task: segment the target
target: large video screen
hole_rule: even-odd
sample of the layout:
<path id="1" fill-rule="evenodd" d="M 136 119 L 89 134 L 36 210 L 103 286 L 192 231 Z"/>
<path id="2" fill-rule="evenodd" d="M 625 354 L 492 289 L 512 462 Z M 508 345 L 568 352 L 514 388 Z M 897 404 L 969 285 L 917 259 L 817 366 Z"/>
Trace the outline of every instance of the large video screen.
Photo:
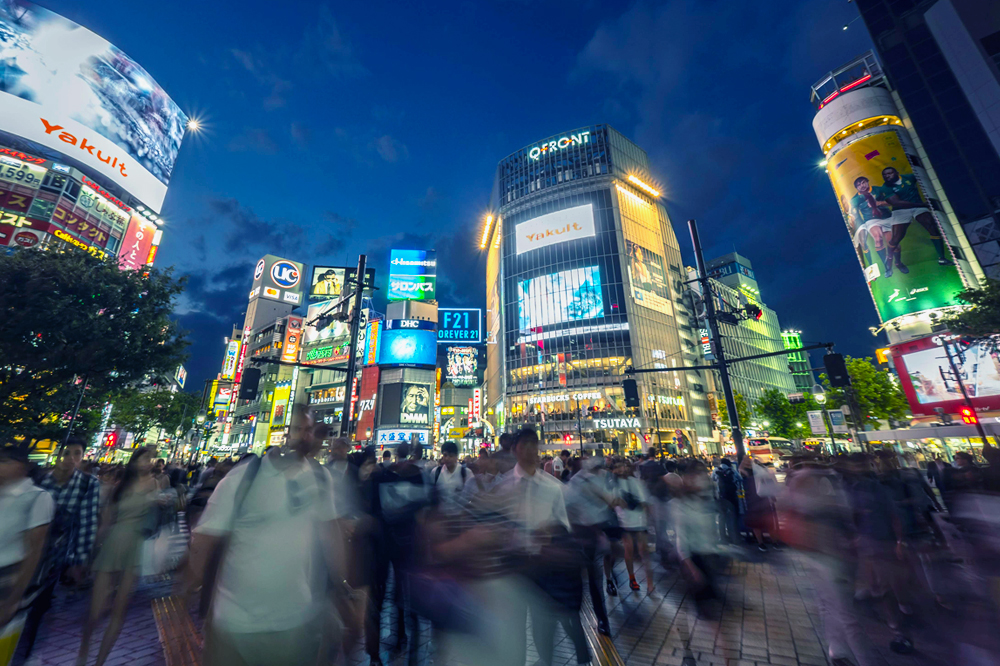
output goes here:
<path id="1" fill-rule="evenodd" d="M 563 271 L 524 280 L 519 283 L 519 327 L 522 332 L 551 325 L 603 317 L 605 313 L 601 289 L 600 269 L 596 265 Z"/>
<path id="2" fill-rule="evenodd" d="M 404 250 L 392 249 L 390 253 L 389 289 L 387 296 L 388 301 L 409 300 L 434 300 L 436 296 L 436 250 Z"/>
<path id="3" fill-rule="evenodd" d="M 436 333 L 432 330 L 408 329 L 387 329 L 382 332 L 381 337 L 378 364 L 382 366 L 432 366 L 436 365 L 437 345 Z"/>
<path id="4" fill-rule="evenodd" d="M 515 230 L 517 255 L 543 247 L 571 240 L 595 236 L 593 205 L 588 203 L 539 216 L 516 225 Z"/>
<path id="5" fill-rule="evenodd" d="M 105 175 L 158 212 L 162 204 L 187 123 L 186 115 L 142 67 L 112 44 L 87 29 L 59 15 L 23 0 L 2 0 L 0 8 L 0 129 L 52 148 Z"/>
<path id="6" fill-rule="evenodd" d="M 309 305 L 303 331 L 303 344 L 308 344 L 341 338 L 349 338 L 350 334 L 349 326 L 343 322 L 335 321 L 325 328 L 319 330 L 313 322 L 323 313 L 329 310 L 334 301 L 326 301 Z"/>
<path id="7" fill-rule="evenodd" d="M 668 285 L 663 260 L 661 256 L 631 241 L 627 241 L 627 246 L 629 259 L 628 268 L 633 299 L 635 303 L 668 315 L 673 315 Z"/>
<path id="8" fill-rule="evenodd" d="M 478 348 L 471 346 L 448 346 L 446 350 L 446 369 L 445 380 L 457 387 L 478 386 Z"/>
<path id="9" fill-rule="evenodd" d="M 958 407 L 964 404 L 964 398 L 955 375 L 952 371 L 939 335 L 893 346 L 892 351 L 894 363 L 904 391 L 914 414 L 933 415 L 935 407 L 942 407 L 947 413 L 957 413 Z M 954 341 L 949 344 L 957 371 L 976 410 L 994 410 L 1000 407 L 1000 355 L 985 345 L 975 344 L 967 346 Z"/>

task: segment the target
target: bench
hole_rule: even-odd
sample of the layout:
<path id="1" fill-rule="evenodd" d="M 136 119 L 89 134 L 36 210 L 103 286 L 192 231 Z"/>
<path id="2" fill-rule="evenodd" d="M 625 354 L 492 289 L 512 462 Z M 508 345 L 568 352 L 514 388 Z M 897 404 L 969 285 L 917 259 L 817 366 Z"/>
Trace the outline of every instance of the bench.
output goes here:
<path id="1" fill-rule="evenodd" d="M 178 597 L 163 597 L 152 600 L 152 609 L 167 666 L 200 666 L 203 640 L 193 623 L 189 613 L 182 605 Z"/>

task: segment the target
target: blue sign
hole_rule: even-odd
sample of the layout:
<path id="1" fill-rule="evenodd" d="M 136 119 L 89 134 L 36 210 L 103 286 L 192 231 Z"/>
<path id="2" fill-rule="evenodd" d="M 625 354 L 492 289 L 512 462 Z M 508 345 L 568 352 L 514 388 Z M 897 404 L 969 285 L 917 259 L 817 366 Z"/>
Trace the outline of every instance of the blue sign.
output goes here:
<path id="1" fill-rule="evenodd" d="M 388 329 L 382 332 L 378 360 L 378 366 L 425 366 L 432 367 L 436 365 L 437 352 L 436 337 L 434 330 L 408 329 Z"/>
<path id="2" fill-rule="evenodd" d="M 719 278 L 721 277 L 733 274 L 739 274 L 755 280 L 754 272 L 753 269 L 747 267 L 737 262 L 732 262 L 710 271 L 713 273 L 717 273 Z"/>
<path id="3" fill-rule="evenodd" d="M 458 342 L 470 344 L 478 344 L 482 342 L 482 309 L 474 308 L 438 308 L 438 343 L 449 343 Z"/>
<path id="4" fill-rule="evenodd" d="M 385 320 L 384 330 L 394 330 L 398 329 L 413 330 L 435 330 L 437 326 L 434 322 L 416 319 L 393 319 L 389 320 Z"/>
<path id="5" fill-rule="evenodd" d="M 285 289 L 290 289 L 296 286 L 300 279 L 300 274 L 297 267 L 291 262 L 285 260 L 281 260 L 274 263 L 271 268 L 270 274 L 273 281 L 276 285 Z"/>
<path id="6" fill-rule="evenodd" d="M 390 251 L 389 290 L 387 296 L 389 301 L 408 300 L 433 300 L 436 296 L 436 250 L 402 250 L 394 249 Z"/>
<path id="7" fill-rule="evenodd" d="M 390 275 L 436 276 L 436 250 L 402 250 L 392 249 L 390 253 Z"/>

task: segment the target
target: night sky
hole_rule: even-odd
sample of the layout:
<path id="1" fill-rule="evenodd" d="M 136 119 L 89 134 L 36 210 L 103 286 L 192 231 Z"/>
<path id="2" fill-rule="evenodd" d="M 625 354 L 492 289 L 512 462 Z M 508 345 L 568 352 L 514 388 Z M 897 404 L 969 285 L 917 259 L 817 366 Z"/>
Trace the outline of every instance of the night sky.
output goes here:
<path id="1" fill-rule="evenodd" d="M 206 130 L 184 141 L 161 216 L 168 221 L 156 263 L 190 277 L 176 315 L 190 335 L 189 389 L 197 390 L 220 370 L 224 337 L 242 320 L 254 264 L 266 252 L 311 264 L 354 264 L 364 251 L 384 282 L 390 247 L 437 248 L 439 255 L 439 300 L 443 306 L 485 306 L 484 257 L 477 248 L 496 163 L 522 146 L 563 131 L 595 123 L 609 123 L 648 152 L 686 261 L 693 263 L 685 220 L 698 218 L 707 259 L 735 250 L 752 260 L 764 301 L 777 311 L 783 328 L 800 328 L 806 341 L 833 341 L 844 354 L 871 355 L 877 342 L 868 331 L 877 317 L 834 198 L 811 125 L 810 83 L 872 46 L 861 21 L 841 29 L 858 14 L 845 0 L 722 2 L 703 0 L 622 3 L 518 1 L 434 3 L 199 2 L 188 0 L 166 2 L 43 0 L 43 5 L 101 34 L 139 62 L 188 114 L 201 119 Z"/>

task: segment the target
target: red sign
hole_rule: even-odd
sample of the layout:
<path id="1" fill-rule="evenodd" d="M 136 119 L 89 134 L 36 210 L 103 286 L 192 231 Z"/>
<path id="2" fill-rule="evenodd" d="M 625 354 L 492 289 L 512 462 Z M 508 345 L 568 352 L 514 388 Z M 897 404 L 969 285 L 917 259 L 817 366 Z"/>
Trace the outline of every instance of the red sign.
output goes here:
<path id="1" fill-rule="evenodd" d="M 26 214 L 30 207 L 33 200 L 33 196 L 13 191 L 7 191 L 5 192 L 0 192 L 0 208 L 10 211 L 16 211 L 21 214 Z"/>
<path id="2" fill-rule="evenodd" d="M 364 367 L 361 371 L 361 377 L 357 409 L 358 419 L 357 426 L 355 430 L 355 441 L 368 439 L 368 431 L 375 431 L 375 416 L 380 375 L 380 368 L 376 365 Z"/>
<path id="3" fill-rule="evenodd" d="M 2 147 L 4 148 L 0 148 L 0 154 L 7 155 L 28 163 L 39 164 L 39 165 L 43 164 L 47 161 L 43 158 L 25 154 L 25 153 L 8 148 Z"/>
<path id="4" fill-rule="evenodd" d="M 299 351 L 302 335 L 302 326 L 303 318 L 296 316 L 289 316 L 287 320 L 284 341 L 281 358 L 282 362 L 289 363 L 294 363 L 298 362 Z"/>
<path id="5" fill-rule="evenodd" d="M 943 344 L 947 338 L 952 360 L 975 410 L 980 412 L 1000 410 L 1000 354 L 978 344 L 967 346 L 951 338 L 946 332 L 924 338 L 892 346 L 891 357 L 913 414 L 931 416 L 940 408 L 949 414 L 962 414 L 965 400 Z"/>
<path id="6" fill-rule="evenodd" d="M 97 225 L 75 214 L 60 205 L 53 213 L 52 220 L 68 231 L 89 244 L 102 248 L 106 247 L 109 237 L 108 232 L 102 229 Z"/>
<path id="7" fill-rule="evenodd" d="M 142 267 L 149 254 L 156 228 L 154 223 L 133 213 L 130 223 L 122 240 L 122 245 L 118 255 L 119 265 L 123 270 L 137 270 Z"/>
<path id="8" fill-rule="evenodd" d="M 38 244 L 40 241 L 39 235 L 35 232 L 31 231 L 20 231 L 13 236 L 13 243 L 21 247 L 32 247 Z"/>

